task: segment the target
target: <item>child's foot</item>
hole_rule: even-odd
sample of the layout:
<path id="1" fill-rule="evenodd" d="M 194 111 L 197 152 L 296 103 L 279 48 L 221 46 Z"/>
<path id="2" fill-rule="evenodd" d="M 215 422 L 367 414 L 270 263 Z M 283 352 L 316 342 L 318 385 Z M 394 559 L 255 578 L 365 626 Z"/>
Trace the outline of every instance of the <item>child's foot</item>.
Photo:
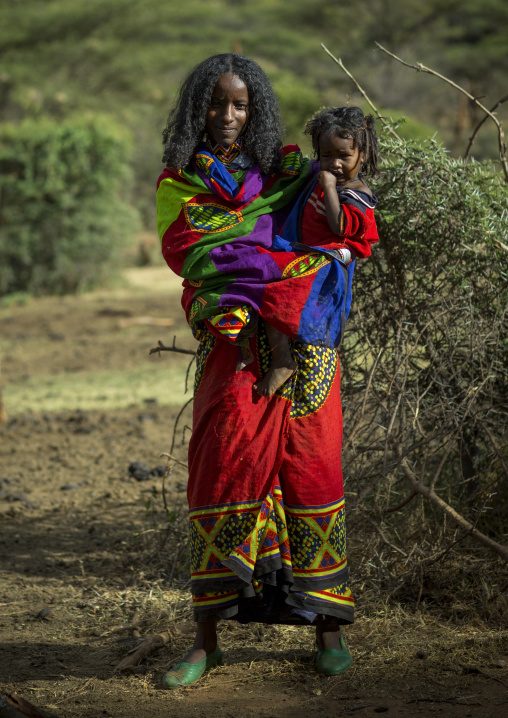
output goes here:
<path id="1" fill-rule="evenodd" d="M 292 359 L 283 365 L 272 364 L 263 379 L 254 385 L 254 389 L 261 395 L 267 397 L 271 397 L 279 387 L 280 387 L 293 375 L 296 370 L 296 363 Z"/>

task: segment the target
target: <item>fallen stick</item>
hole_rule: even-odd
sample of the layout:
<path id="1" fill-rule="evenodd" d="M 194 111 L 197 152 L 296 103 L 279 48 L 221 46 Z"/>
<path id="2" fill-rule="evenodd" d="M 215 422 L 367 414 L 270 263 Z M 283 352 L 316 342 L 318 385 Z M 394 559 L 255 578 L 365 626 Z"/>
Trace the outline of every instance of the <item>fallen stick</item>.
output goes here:
<path id="1" fill-rule="evenodd" d="M 25 715 L 28 718 L 59 718 L 57 715 L 38 708 L 15 693 L 12 693 L 6 696 L 0 696 L 0 718 L 20 718 Z"/>
<path id="2" fill-rule="evenodd" d="M 150 636 L 139 646 L 131 650 L 127 656 L 118 664 L 114 670 L 115 673 L 126 671 L 138 665 L 145 658 L 159 648 L 167 644 L 173 636 L 170 632 L 165 632 Z"/>
<path id="3" fill-rule="evenodd" d="M 105 632 L 101 634 L 103 637 L 111 634 L 115 634 L 120 633 L 126 631 L 138 631 L 141 624 L 140 621 L 136 621 L 114 626 L 110 628 Z"/>
<path id="4" fill-rule="evenodd" d="M 104 637 L 111 634 L 120 633 L 124 631 L 139 631 L 143 623 L 145 627 L 152 625 L 161 620 L 169 618 L 167 612 L 163 611 L 157 615 L 147 619 L 141 619 L 139 613 L 135 612 L 129 622 L 123 624 L 119 624 L 111 627 L 100 636 Z"/>

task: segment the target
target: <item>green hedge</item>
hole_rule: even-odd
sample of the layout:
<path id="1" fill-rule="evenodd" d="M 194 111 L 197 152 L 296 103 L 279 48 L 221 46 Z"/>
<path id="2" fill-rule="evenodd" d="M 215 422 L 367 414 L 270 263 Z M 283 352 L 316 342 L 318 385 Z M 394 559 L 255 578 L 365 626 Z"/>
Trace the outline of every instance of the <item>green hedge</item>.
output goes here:
<path id="1" fill-rule="evenodd" d="M 138 215 L 128 203 L 131 183 L 128 161 L 131 148 L 128 136 L 120 126 L 103 117 L 97 116 L 59 123 L 49 119 L 31 120 L 18 124 L 5 124 L 0 127 L 0 296 L 21 291 L 37 294 L 64 294 L 88 289 L 101 284 L 115 273 L 119 265 L 121 248 L 131 242 L 138 225 Z"/>

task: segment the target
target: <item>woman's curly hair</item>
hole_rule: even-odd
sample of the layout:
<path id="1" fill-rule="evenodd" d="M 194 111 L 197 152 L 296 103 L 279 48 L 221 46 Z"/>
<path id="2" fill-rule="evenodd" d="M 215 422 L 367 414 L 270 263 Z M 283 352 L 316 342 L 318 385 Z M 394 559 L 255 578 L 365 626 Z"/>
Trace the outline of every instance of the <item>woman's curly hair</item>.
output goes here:
<path id="1" fill-rule="evenodd" d="M 253 162 L 258 163 L 263 173 L 275 172 L 280 166 L 279 150 L 282 144 L 283 128 L 277 99 L 267 76 L 255 61 L 238 54 L 221 54 L 210 57 L 197 65 L 184 82 L 180 90 L 176 104 L 169 115 L 167 125 L 163 132 L 164 155 L 163 160 L 168 168 L 181 169 L 188 166 L 205 131 L 206 117 L 212 94 L 218 79 L 222 74 L 232 73 L 240 78 L 246 85 L 249 95 L 249 116 L 245 131 L 242 135 L 244 151 Z"/>
<path id="2" fill-rule="evenodd" d="M 312 145 L 318 159 L 319 157 L 319 141 L 321 136 L 335 135 L 342 138 L 352 137 L 353 141 L 353 147 L 358 147 L 359 151 L 364 153 L 364 161 L 362 165 L 362 171 L 369 176 L 375 176 L 379 174 L 378 163 L 379 159 L 377 135 L 375 129 L 375 118 L 370 114 L 365 116 L 360 107 L 352 106 L 353 107 L 325 108 L 319 111 L 307 122 L 304 133 L 310 135 L 312 141 Z"/>

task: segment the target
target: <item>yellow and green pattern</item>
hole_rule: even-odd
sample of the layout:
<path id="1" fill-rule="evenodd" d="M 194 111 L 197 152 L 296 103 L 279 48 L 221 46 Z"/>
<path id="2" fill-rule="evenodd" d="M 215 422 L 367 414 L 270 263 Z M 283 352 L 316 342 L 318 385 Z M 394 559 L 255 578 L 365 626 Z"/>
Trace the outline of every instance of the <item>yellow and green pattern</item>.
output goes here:
<path id="1" fill-rule="evenodd" d="M 263 578 L 280 569 L 291 587 L 286 603 L 306 610 L 344 617 L 352 613 L 354 601 L 347 581 L 347 565 L 345 553 L 345 532 L 344 499 L 327 505 L 306 507 L 291 507 L 284 504 L 280 487 L 276 486 L 264 499 L 196 509 L 190 512 L 191 532 L 191 576 L 194 606 L 197 616 L 211 614 L 237 604 L 241 593 L 247 589 L 255 596 L 263 591 Z"/>
<path id="2" fill-rule="evenodd" d="M 330 264 L 330 260 L 324 255 L 317 254 L 307 254 L 302 257 L 299 257 L 289 263 L 282 273 L 282 279 L 289 278 L 289 277 L 306 276 L 313 274 L 319 271 L 319 269 L 327 264 Z"/>
<path id="3" fill-rule="evenodd" d="M 237 306 L 214 316 L 210 319 L 210 323 L 223 338 L 232 341 L 234 341 L 242 330 L 247 327 L 250 317 L 249 307 L 243 306 Z"/>

